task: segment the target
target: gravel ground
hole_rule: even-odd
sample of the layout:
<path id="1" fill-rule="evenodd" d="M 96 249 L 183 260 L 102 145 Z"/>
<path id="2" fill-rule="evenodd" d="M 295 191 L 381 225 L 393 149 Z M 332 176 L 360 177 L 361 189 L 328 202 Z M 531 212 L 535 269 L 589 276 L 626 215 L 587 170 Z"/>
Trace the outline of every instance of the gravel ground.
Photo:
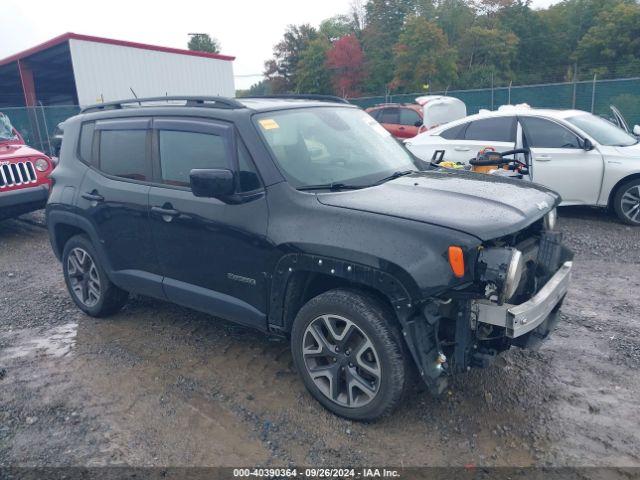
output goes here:
<path id="1" fill-rule="evenodd" d="M 576 255 L 572 288 L 563 308 L 562 320 L 554 336 L 537 351 L 511 350 L 487 370 L 475 370 L 455 378 L 446 394 L 436 399 L 423 392 L 414 392 L 393 416 L 373 424 L 352 423 L 327 413 L 306 392 L 294 369 L 287 343 L 208 316 L 156 300 L 134 297 L 119 315 L 99 320 L 85 316 L 73 305 L 66 292 L 60 266 L 50 250 L 41 212 L 0 223 L 0 466 L 241 466 L 331 465 L 456 466 L 601 466 L 640 467 L 640 376 L 640 295 L 640 229 L 626 227 L 598 209 L 561 209 L 560 227 Z"/>

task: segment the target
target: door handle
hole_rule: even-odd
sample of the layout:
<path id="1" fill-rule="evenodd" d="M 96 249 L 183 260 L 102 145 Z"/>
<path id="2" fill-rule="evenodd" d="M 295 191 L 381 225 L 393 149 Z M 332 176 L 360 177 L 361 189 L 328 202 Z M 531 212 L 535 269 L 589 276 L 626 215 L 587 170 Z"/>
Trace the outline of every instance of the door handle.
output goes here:
<path id="1" fill-rule="evenodd" d="M 403 131 L 406 129 L 403 127 L 399 127 L 398 130 Z"/>
<path id="2" fill-rule="evenodd" d="M 156 206 L 151 207 L 151 212 L 160 215 L 165 222 L 171 222 L 173 218 L 174 218 L 180 215 L 179 211 L 172 208 L 167 208 Z"/>
<path id="3" fill-rule="evenodd" d="M 466 152 L 471 150 L 471 148 L 469 147 L 454 147 L 454 149 L 455 151 Z"/>
<path id="4" fill-rule="evenodd" d="M 99 194 L 94 190 L 93 192 L 86 192 L 82 194 L 81 195 L 82 198 L 93 202 L 101 202 L 105 201 L 103 196 Z"/>
<path id="5" fill-rule="evenodd" d="M 551 155 L 538 155 L 540 156 L 536 156 L 535 159 L 537 161 L 543 162 L 547 162 L 551 160 L 552 159 Z"/>

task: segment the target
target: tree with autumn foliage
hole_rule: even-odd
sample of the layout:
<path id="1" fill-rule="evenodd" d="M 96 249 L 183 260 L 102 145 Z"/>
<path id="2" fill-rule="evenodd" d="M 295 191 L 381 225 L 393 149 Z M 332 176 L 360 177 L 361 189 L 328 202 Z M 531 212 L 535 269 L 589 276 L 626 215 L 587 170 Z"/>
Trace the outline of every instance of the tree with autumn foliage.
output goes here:
<path id="1" fill-rule="evenodd" d="M 281 41 L 275 45 L 273 57 L 265 63 L 265 81 L 255 85 L 255 91 L 313 93 L 332 93 L 349 96 L 424 92 L 428 83 L 429 90 L 481 88 L 519 84 L 571 81 L 577 65 L 578 79 L 592 78 L 594 73 L 607 76 L 640 76 L 640 0 L 563 0 L 545 9 L 532 9 L 530 0 L 352 0 L 349 15 L 335 15 L 321 22 L 317 28 L 310 25 L 288 25 Z"/>
<path id="2" fill-rule="evenodd" d="M 364 70 L 364 56 L 360 43 L 354 34 L 350 34 L 341 38 L 335 42 L 331 48 L 327 53 L 326 67 L 331 73 L 331 81 L 335 93 L 343 97 L 354 97 L 361 94 L 365 71 Z"/>

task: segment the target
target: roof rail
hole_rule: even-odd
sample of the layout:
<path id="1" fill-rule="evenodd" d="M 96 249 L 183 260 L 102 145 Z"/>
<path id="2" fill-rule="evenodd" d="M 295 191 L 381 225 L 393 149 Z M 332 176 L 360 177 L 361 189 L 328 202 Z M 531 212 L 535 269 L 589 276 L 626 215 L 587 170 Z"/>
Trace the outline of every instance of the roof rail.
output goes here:
<path id="1" fill-rule="evenodd" d="M 247 108 L 242 104 L 234 99 L 226 97 L 212 96 L 161 96 L 159 97 L 153 97 L 137 98 L 125 100 L 101 103 L 85 107 L 80 111 L 83 113 L 112 109 L 121 109 L 124 105 L 135 104 L 142 106 L 142 103 L 157 102 L 182 101 L 186 102 L 184 106 L 197 106 L 213 108 L 223 108 L 234 109 Z"/>
<path id="2" fill-rule="evenodd" d="M 351 104 L 345 99 L 337 96 L 316 94 L 272 94 L 274 95 L 251 96 L 241 98 L 246 99 L 294 99 L 311 100 Z"/>

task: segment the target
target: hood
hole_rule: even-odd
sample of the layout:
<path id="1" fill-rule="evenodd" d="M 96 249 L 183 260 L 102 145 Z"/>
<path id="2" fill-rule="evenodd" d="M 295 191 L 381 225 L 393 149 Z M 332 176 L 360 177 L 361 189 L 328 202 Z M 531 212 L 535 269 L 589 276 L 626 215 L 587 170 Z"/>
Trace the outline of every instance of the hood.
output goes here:
<path id="1" fill-rule="evenodd" d="M 640 159 L 640 143 L 635 143 L 637 144 L 625 147 L 614 147 L 617 153 L 624 156 L 634 157 L 635 158 Z"/>
<path id="2" fill-rule="evenodd" d="M 8 144 L 10 145 L 2 144 L 0 147 L 0 160 L 5 161 L 10 160 L 15 158 L 34 157 L 36 156 L 41 157 L 47 157 L 43 153 L 28 146 L 24 145 Z"/>
<path id="3" fill-rule="evenodd" d="M 461 231 L 475 236 L 483 241 L 500 237 L 522 229 L 540 218 L 560 202 L 560 196 L 549 189 L 526 181 L 509 179 L 483 174 L 436 170 L 427 172 L 421 172 L 396 179 L 374 187 L 359 190 L 320 194 L 316 197 L 322 204 L 386 215 L 427 223 Z"/>

